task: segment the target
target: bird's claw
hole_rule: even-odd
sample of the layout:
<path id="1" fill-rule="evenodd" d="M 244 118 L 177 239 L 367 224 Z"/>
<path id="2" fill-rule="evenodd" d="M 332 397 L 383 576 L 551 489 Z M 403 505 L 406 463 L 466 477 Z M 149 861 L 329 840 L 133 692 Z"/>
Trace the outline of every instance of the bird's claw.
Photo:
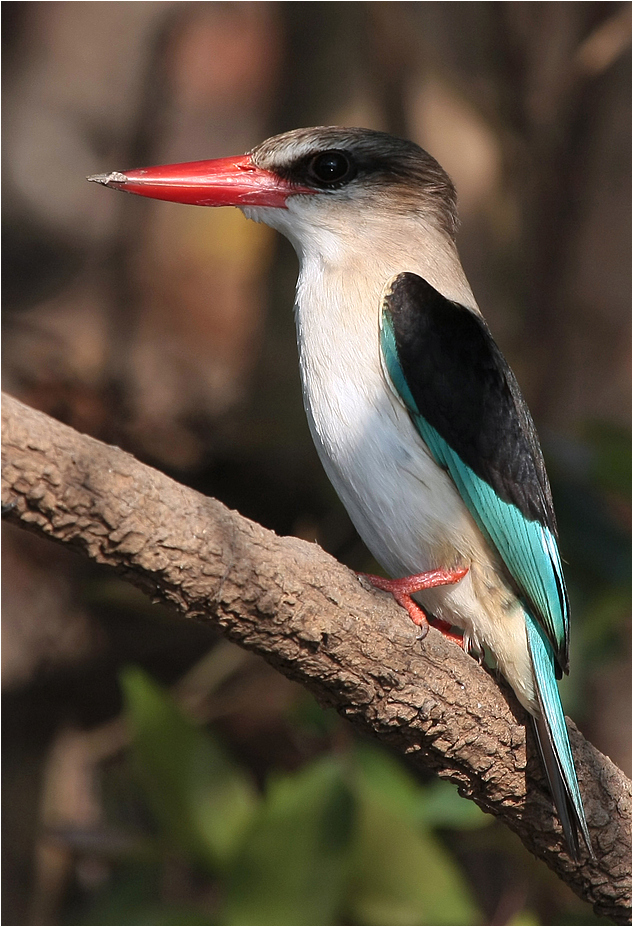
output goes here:
<path id="1" fill-rule="evenodd" d="M 452 570 L 435 570 L 398 579 L 387 579 L 370 574 L 358 573 L 358 578 L 364 586 L 367 582 L 374 587 L 391 593 L 398 604 L 407 611 L 412 621 L 419 629 L 418 640 L 422 641 L 427 635 L 430 624 L 445 637 L 465 649 L 462 636 L 453 632 L 450 623 L 438 618 L 428 617 L 418 603 L 411 596 L 416 592 L 442 585 L 449 585 L 459 582 L 468 571 L 466 567 Z"/>
<path id="2" fill-rule="evenodd" d="M 464 652 L 474 659 L 475 659 L 479 666 L 483 665 L 485 654 L 482 648 L 466 633 L 463 634 L 463 642 L 462 644 Z"/>

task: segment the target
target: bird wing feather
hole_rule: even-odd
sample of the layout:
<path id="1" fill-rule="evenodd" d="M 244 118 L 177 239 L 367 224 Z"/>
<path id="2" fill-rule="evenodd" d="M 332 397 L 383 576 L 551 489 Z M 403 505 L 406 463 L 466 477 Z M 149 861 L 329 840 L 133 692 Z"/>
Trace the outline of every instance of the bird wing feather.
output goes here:
<path id="1" fill-rule="evenodd" d="M 567 596 L 556 536 L 556 526 L 548 481 L 536 432 L 513 375 L 480 315 L 445 298 L 419 275 L 404 272 L 392 279 L 384 290 L 381 310 L 380 341 L 384 366 L 395 389 L 409 411 L 414 424 L 438 464 L 449 472 L 460 494 L 484 536 L 498 552 L 521 593 L 544 628 L 561 670 L 567 670 L 569 617 Z"/>

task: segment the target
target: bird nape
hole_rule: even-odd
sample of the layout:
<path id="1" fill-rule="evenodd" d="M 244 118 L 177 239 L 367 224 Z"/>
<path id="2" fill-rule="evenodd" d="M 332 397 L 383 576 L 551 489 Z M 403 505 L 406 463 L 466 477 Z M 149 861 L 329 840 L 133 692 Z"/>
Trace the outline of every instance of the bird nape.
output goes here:
<path id="1" fill-rule="evenodd" d="M 438 163 L 415 143 L 361 128 L 320 127 L 292 131 L 267 140 L 244 156 L 97 175 L 88 180 L 144 196 L 194 205 L 240 207 L 248 218 L 270 225 L 291 240 L 300 261 L 295 308 L 303 397 L 311 433 L 322 464 L 368 549 L 394 580 L 370 579 L 395 595 L 426 634 L 428 616 L 444 633 L 459 627 L 464 649 L 489 647 L 501 671 L 533 719 L 540 751 L 571 858 L 580 858 L 579 833 L 592 857 L 593 853 L 556 679 L 568 670 L 569 609 L 550 488 L 535 428 L 514 376 L 488 330 L 461 266 L 455 242 L 457 217 L 454 185 Z"/>

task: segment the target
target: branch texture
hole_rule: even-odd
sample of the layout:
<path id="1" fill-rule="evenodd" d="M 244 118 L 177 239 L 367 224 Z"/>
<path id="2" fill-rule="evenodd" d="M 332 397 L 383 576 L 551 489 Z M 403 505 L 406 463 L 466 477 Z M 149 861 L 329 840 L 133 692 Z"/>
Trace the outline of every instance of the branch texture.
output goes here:
<path id="1" fill-rule="evenodd" d="M 507 687 L 432 628 L 423 642 L 409 619 L 387 594 L 364 588 L 354 574 L 316 546 L 289 536 L 282 538 L 141 463 L 127 453 L 83 435 L 5 395 L 2 414 L 3 442 L 2 500 L 12 522 L 69 545 L 119 573 L 160 601 L 176 607 L 183 615 L 213 624 L 237 643 L 262 655 L 284 674 L 308 687 L 324 704 L 331 705 L 355 725 L 412 757 L 413 762 L 457 783 L 461 793 L 500 818 L 581 897 L 593 904 L 596 912 L 623 924 L 630 921 L 631 784 L 621 771 L 582 737 L 570 721 L 570 735 L 597 860 L 574 864 L 565 852 L 561 830 L 544 780 L 527 716 Z"/>

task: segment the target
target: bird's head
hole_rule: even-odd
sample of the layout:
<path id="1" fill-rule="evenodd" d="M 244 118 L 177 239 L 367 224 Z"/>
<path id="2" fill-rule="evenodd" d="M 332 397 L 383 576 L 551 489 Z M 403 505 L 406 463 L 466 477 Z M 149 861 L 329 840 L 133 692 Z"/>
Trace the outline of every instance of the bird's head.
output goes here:
<path id="1" fill-rule="evenodd" d="M 231 205 L 242 209 L 248 217 L 275 227 L 289 238 L 300 251 L 306 237 L 314 234 L 316 228 L 336 234 L 353 229 L 358 231 L 379 222 L 386 224 L 395 219 L 418 218 L 433 226 L 450 239 L 454 239 L 457 224 L 454 186 L 447 174 L 430 155 L 414 143 L 379 132 L 360 128 L 319 127 L 296 130 L 270 138 L 243 156 L 148 168 L 93 176 L 88 179 L 116 189 L 154 198 L 196 205 L 216 206 Z"/>

